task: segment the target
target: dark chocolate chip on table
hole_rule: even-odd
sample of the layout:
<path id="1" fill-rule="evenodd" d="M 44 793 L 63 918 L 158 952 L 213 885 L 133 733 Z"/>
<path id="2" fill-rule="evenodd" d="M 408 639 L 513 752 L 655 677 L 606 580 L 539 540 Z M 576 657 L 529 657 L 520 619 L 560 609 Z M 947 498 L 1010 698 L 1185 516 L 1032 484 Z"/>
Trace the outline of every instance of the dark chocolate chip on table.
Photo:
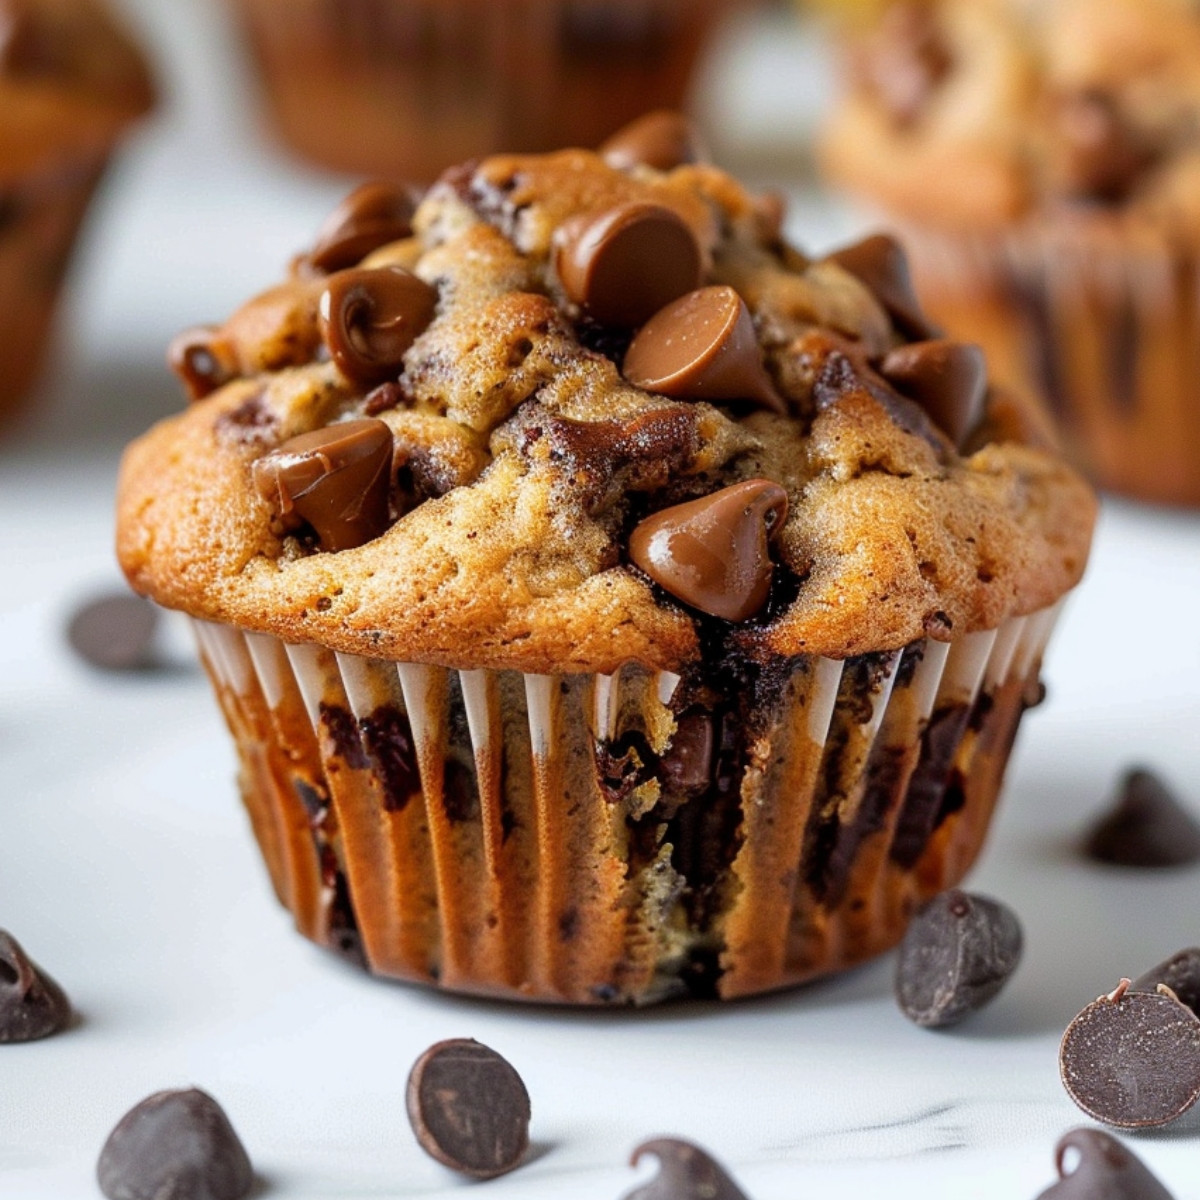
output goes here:
<path id="1" fill-rule="evenodd" d="M 750 402 L 784 415 L 788 411 L 786 403 L 778 394 L 765 368 L 752 317 L 744 301 L 733 288 L 721 285 L 694 290 L 662 308 L 637 332 L 624 359 L 623 370 L 626 380 L 645 390 L 678 398 Z"/>
<path id="2" fill-rule="evenodd" d="M 659 1173 L 648 1182 L 627 1193 L 622 1200 L 747 1200 L 746 1196 L 723 1167 L 702 1148 L 688 1141 L 671 1137 L 660 1137 L 641 1143 L 631 1154 L 631 1165 L 636 1167 L 644 1156 L 653 1155 L 659 1162 Z"/>
<path id="3" fill-rule="evenodd" d="M 254 1182 L 253 1170 L 246 1151 L 221 1106 L 204 1091 L 194 1088 L 156 1092 L 132 1108 L 114 1127 L 101 1152 L 96 1168 L 100 1189 L 109 1200 L 240 1200 L 250 1192 Z"/>
<path id="4" fill-rule="evenodd" d="M 408 1118 L 419 1143 L 427 1153 L 446 1167 L 477 1179 L 488 1179 L 510 1171 L 519 1165 L 528 1150 L 531 1109 L 529 1095 L 517 1071 L 499 1053 L 471 1039 L 451 1039 L 434 1044 L 415 1062 L 408 1079 L 406 1095 Z"/>
<path id="5" fill-rule="evenodd" d="M 1038 1195 L 1037 1200 L 1173 1200 L 1172 1196 L 1140 1159 L 1119 1140 L 1103 1130 L 1077 1127 L 1061 1137 L 1055 1149 L 1055 1161 L 1060 1180 Z M 1073 1166 L 1068 1163 L 1072 1154 L 1075 1160 Z"/>
<path id="6" fill-rule="evenodd" d="M 1130 770 L 1122 777 L 1114 803 L 1085 836 L 1084 851 L 1091 858 L 1116 865 L 1148 868 L 1181 866 L 1200 861 L 1200 825 L 1160 778 L 1151 771 L 1138 767 Z"/>
<path id="7" fill-rule="evenodd" d="M 1012 975 L 1021 957 L 1023 939 L 1019 921 L 1008 907 L 995 900 L 953 888 L 930 900 L 914 917 L 900 945 L 895 982 L 896 998 L 904 1014 L 920 1026 L 933 1028 L 953 1025 L 992 1000 Z"/>
<path id="8" fill-rule="evenodd" d="M 934 339 L 900 346 L 889 352 L 880 363 L 880 373 L 901 392 L 918 402 L 932 419 L 949 437 L 956 447 L 962 447 L 982 417 L 987 390 L 987 370 L 983 351 L 973 344 Z"/>
<path id="9" fill-rule="evenodd" d="M 152 602 L 126 591 L 106 593 L 83 602 L 72 612 L 67 625 L 66 635 L 68 643 L 78 656 L 92 666 L 111 671 L 129 671 L 150 668 L 156 663 L 155 638 L 160 621 L 160 611 Z"/>
<path id="10" fill-rule="evenodd" d="M 368 182 L 348 194 L 321 226 L 309 258 L 311 265 L 321 271 L 334 272 L 354 266 L 365 256 L 384 244 L 412 236 L 412 220 L 416 207 L 414 195 L 409 189 L 390 183 Z"/>
<path id="11" fill-rule="evenodd" d="M 1132 991 L 1127 978 L 1111 993 L 1086 1006 L 1069 1024 L 1060 1046 L 1059 1062 L 1062 1081 L 1073 1101 L 1091 1118 L 1116 1127 L 1133 1128 L 1163 1125 L 1185 1114 L 1200 1096 L 1200 1018 L 1165 989 L 1153 992 Z"/>
<path id="12" fill-rule="evenodd" d="M 691 228 L 673 209 L 648 202 L 633 202 L 567 221 L 555 234 L 554 266 L 566 295 L 597 323 L 629 328 L 639 325 L 667 304 L 699 285 L 702 267 L 700 246 Z"/>
<path id="13" fill-rule="evenodd" d="M 1200 948 L 1192 947 L 1181 950 L 1136 978 L 1130 985 L 1130 991 L 1154 992 L 1161 985 L 1168 987 L 1180 1002 L 1200 1016 Z"/>
<path id="14" fill-rule="evenodd" d="M 645 114 L 620 129 L 601 144 L 597 151 L 609 165 L 622 171 L 641 165 L 663 171 L 668 171 L 685 164 L 704 161 L 707 156 L 695 126 L 680 113 L 670 110 L 657 110 Z"/>
<path id="15" fill-rule="evenodd" d="M 785 488 L 769 480 L 757 479 L 730 486 L 702 498 L 656 512 L 638 524 L 629 538 L 630 560 L 668 592 L 700 611 L 730 621 L 743 622 L 760 610 L 768 599 L 774 568 L 768 545 L 786 521 L 788 502 Z"/>
<path id="16" fill-rule="evenodd" d="M 72 1014 L 71 1006 L 61 987 L 29 958 L 19 943 L 6 931 L 0 929 L 0 1044 L 25 1042 L 40 1039 L 61 1031 L 69 1024 Z"/>
<path id="17" fill-rule="evenodd" d="M 906 254 L 897 240 L 885 234 L 876 234 L 827 255 L 825 260 L 835 263 L 854 276 L 872 292 L 900 330 L 909 337 L 925 339 L 938 337 L 938 331 L 923 314 L 912 283 Z"/>

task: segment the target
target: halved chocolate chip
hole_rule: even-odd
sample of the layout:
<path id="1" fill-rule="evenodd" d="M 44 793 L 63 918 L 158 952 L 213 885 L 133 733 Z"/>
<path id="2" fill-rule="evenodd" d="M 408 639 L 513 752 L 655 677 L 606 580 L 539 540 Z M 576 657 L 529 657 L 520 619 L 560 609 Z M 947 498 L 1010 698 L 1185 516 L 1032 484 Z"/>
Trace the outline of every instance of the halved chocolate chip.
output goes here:
<path id="1" fill-rule="evenodd" d="M 896 347 L 883 358 L 879 372 L 900 391 L 918 402 L 958 448 L 962 446 L 983 415 L 987 386 L 986 362 L 982 350 L 977 345 L 941 339 L 932 339 Z"/>
<path id="2" fill-rule="evenodd" d="M 1200 1098 L 1200 1018 L 1168 992 L 1132 992 L 1126 979 L 1111 993 L 1089 1004 L 1072 1020 L 1062 1039 L 1059 1056 L 1060 1072 L 1066 1090 L 1077 1105 L 1090 1116 L 1109 1125 L 1132 1128 L 1162 1125 L 1178 1118 Z"/>
<path id="3" fill-rule="evenodd" d="M 24 1042 L 43 1038 L 63 1030 L 69 1024 L 72 1013 L 70 1003 L 60 986 L 28 957 L 18 942 L 6 931 L 0 929 L 0 1044 Z"/>
<path id="4" fill-rule="evenodd" d="M 1090 1128 L 1078 1128 L 1065 1133 L 1056 1145 L 1055 1161 L 1060 1180 L 1038 1195 L 1037 1200 L 1173 1200 L 1172 1196 L 1138 1157 L 1116 1138 L 1104 1131 Z M 1067 1158 L 1072 1151 L 1076 1157 L 1074 1165 L 1068 1169 Z"/>
<path id="5" fill-rule="evenodd" d="M 168 365 L 184 383 L 191 401 L 200 400 L 236 377 L 238 373 L 236 355 L 228 340 L 216 326 L 196 326 L 183 331 L 171 340 L 168 349 Z"/>
<path id="6" fill-rule="evenodd" d="M 626 171 L 640 164 L 662 171 L 669 171 L 680 165 L 704 161 L 707 157 L 694 124 L 681 114 L 672 110 L 657 110 L 645 114 L 620 129 L 601 144 L 597 151 L 611 167 Z"/>
<path id="7" fill-rule="evenodd" d="M 1193 947 L 1181 950 L 1163 962 L 1156 965 L 1135 979 L 1130 986 L 1131 991 L 1153 992 L 1161 985 L 1168 987 L 1180 1002 L 1200 1016 L 1200 948 Z"/>
<path id="8" fill-rule="evenodd" d="M 735 289 L 722 285 L 693 290 L 655 313 L 634 338 L 624 359 L 623 372 L 629 382 L 648 391 L 681 398 L 750 402 L 785 415 L 788 410 L 766 371 L 750 311 Z"/>
<path id="9" fill-rule="evenodd" d="M 653 1155 L 659 1162 L 659 1173 L 651 1180 L 627 1193 L 622 1200 L 747 1200 L 746 1196 L 723 1167 L 704 1150 L 693 1143 L 673 1137 L 661 1137 L 646 1141 L 634 1149 L 631 1156 L 631 1166 L 637 1166 L 645 1155 Z"/>
<path id="10" fill-rule="evenodd" d="M 696 287 L 700 280 L 702 264 L 700 247 L 690 227 L 673 209 L 647 202 L 634 202 L 572 220 L 560 228 L 555 240 L 555 268 L 567 296 L 599 324 L 632 327 L 640 324 L 671 301 Z"/>
<path id="11" fill-rule="evenodd" d="M 416 203 L 413 193 L 407 188 L 385 182 L 369 182 L 355 189 L 337 206 L 321 226 L 308 260 L 320 271 L 335 272 L 354 266 L 365 256 L 382 245 L 411 236 Z"/>
<path id="12" fill-rule="evenodd" d="M 71 614 L 66 633 L 68 643 L 81 659 L 93 666 L 106 670 L 125 671 L 144 669 L 155 664 L 154 641 L 160 618 L 160 610 L 149 601 L 128 592 L 117 592 L 90 599 L 82 604 Z"/>
<path id="13" fill-rule="evenodd" d="M 220 1105 L 206 1092 L 194 1088 L 156 1092 L 136 1105 L 118 1122 L 103 1147 L 96 1169 L 100 1189 L 109 1200 L 240 1200 L 249 1193 L 254 1182 L 253 1170 L 245 1149 Z"/>
<path id="14" fill-rule="evenodd" d="M 742 622 L 757 613 L 767 601 L 774 568 L 768 549 L 769 541 L 782 529 L 788 510 L 787 492 L 781 485 L 765 479 L 753 479 L 726 488 L 696 500 L 662 510 L 640 522 L 629 537 L 630 560 L 667 591 L 698 610 L 731 621 Z"/>
<path id="15" fill-rule="evenodd" d="M 379 536 L 388 526 L 388 495 L 392 462 L 393 441 L 391 430 L 384 421 L 368 418 L 331 425 L 293 438 L 255 462 L 252 469 L 256 490 L 274 509 L 286 525 L 297 517 L 313 527 L 323 549 L 334 551 L 353 548 Z"/>
<path id="16" fill-rule="evenodd" d="M 352 382 L 373 385 L 399 373 L 405 353 L 434 317 L 437 300 L 437 290 L 402 267 L 391 266 L 374 269 L 349 269 L 331 276 L 318 304 L 321 335 L 335 364 Z"/>
<path id="17" fill-rule="evenodd" d="M 527 1151 L 531 1104 L 524 1084 L 516 1070 L 498 1053 L 472 1039 L 450 1039 L 436 1044 L 423 1053 L 411 1070 L 407 1085 L 407 1111 L 412 1128 L 422 1148 L 445 1166 L 480 1180 L 495 1177 L 517 1167 Z"/>
<path id="18" fill-rule="evenodd" d="M 939 332 L 927 319 L 922 312 L 913 287 L 906 254 L 896 239 L 887 235 L 877 234 L 831 253 L 823 261 L 834 262 L 853 275 L 872 291 L 902 333 L 914 339 L 928 339 L 937 337 Z"/>
<path id="19" fill-rule="evenodd" d="M 1094 859 L 1116 865 L 1149 868 L 1180 866 L 1200 861 L 1200 825 L 1157 775 L 1145 768 L 1132 768 L 1121 780 L 1115 802 L 1086 835 L 1083 847 L 1085 854 Z"/>
<path id="20" fill-rule="evenodd" d="M 1020 960 L 1023 940 L 1019 920 L 1004 903 L 953 888 L 932 899 L 914 917 L 900 946 L 895 981 L 896 998 L 903 1013 L 918 1025 L 931 1028 L 952 1025 L 991 1001 L 1008 981 Z"/>

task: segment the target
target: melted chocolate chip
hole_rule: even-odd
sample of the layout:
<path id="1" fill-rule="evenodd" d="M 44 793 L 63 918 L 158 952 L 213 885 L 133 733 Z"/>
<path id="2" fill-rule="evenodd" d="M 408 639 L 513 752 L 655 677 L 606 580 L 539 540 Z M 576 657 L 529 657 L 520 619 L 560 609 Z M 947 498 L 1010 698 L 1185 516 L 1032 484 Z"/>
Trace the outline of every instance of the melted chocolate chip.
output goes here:
<path id="1" fill-rule="evenodd" d="M 1193 947 L 1179 951 L 1163 962 L 1156 965 L 1133 981 L 1130 987 L 1131 991 L 1155 992 L 1160 984 L 1169 988 L 1180 1002 L 1200 1016 L 1200 948 Z"/>
<path id="2" fill-rule="evenodd" d="M 434 317 L 437 299 L 436 290 L 402 267 L 391 266 L 374 269 L 352 269 L 333 274 L 319 300 L 320 332 L 334 362 L 349 380 L 371 386 L 399 373 L 405 353 Z"/>
<path id="3" fill-rule="evenodd" d="M 182 332 L 173 338 L 168 348 L 168 365 L 183 382 L 192 401 L 200 400 L 236 377 L 238 373 L 236 358 L 227 340 L 218 328 L 213 326 L 196 326 Z"/>
<path id="4" fill-rule="evenodd" d="M 412 233 L 412 219 L 416 206 L 413 194 L 407 189 L 390 183 L 373 182 L 362 185 L 350 193 L 329 216 L 321 227 L 308 259 L 314 268 L 327 272 L 335 272 L 354 266 L 369 253 L 387 243 L 409 237 Z"/>
<path id="5" fill-rule="evenodd" d="M 991 1001 L 1009 979 L 1020 960 L 1023 939 L 1020 925 L 1014 913 L 999 901 L 953 889 L 934 898 L 915 915 L 900 946 L 895 983 L 896 996 L 901 1009 L 915 1024 L 931 1028 L 952 1025 Z"/>
<path id="6" fill-rule="evenodd" d="M 59 1032 L 69 1025 L 72 1013 L 69 1001 L 60 986 L 28 957 L 16 939 L 4 930 L 0 930 L 0 1044 L 33 1041 Z"/>
<path id="7" fill-rule="evenodd" d="M 1094 859 L 1121 866 L 1150 868 L 1188 865 L 1200 860 L 1200 825 L 1156 774 L 1144 768 L 1134 768 L 1127 772 L 1121 781 L 1114 805 L 1096 824 L 1087 835 L 1083 846 L 1085 854 Z"/>
<path id="8" fill-rule="evenodd" d="M 100 1189 L 109 1200 L 239 1200 L 249 1194 L 254 1182 L 253 1170 L 246 1151 L 220 1105 L 204 1091 L 193 1089 L 159 1091 L 140 1102 L 121 1119 L 107 1139 L 96 1166 Z"/>
<path id="9" fill-rule="evenodd" d="M 1104 1131 L 1090 1128 L 1078 1128 L 1065 1133 L 1056 1145 L 1055 1160 L 1059 1181 L 1038 1195 L 1037 1200 L 1173 1200 L 1172 1196 L 1137 1156 L 1116 1138 Z M 1068 1169 L 1067 1158 L 1072 1151 L 1077 1157 L 1074 1166 Z"/>
<path id="10" fill-rule="evenodd" d="M 701 141 L 693 123 L 676 111 L 658 110 L 644 114 L 613 134 L 599 147 L 598 152 L 609 165 L 620 170 L 628 170 L 636 166 L 647 166 L 660 171 L 669 171 L 681 165 L 705 161 L 706 155 Z"/>
<path id="11" fill-rule="evenodd" d="M 713 286 L 692 291 L 659 310 L 632 340 L 622 368 L 627 380 L 645 390 L 680 398 L 750 402 L 786 415 L 787 406 L 774 387 L 766 371 L 751 314 L 738 293 L 729 286 Z"/>
<path id="12" fill-rule="evenodd" d="M 159 622 L 159 609 L 149 601 L 127 592 L 119 592 L 87 600 L 72 613 L 67 629 L 67 640 L 74 651 L 86 662 L 103 670 L 128 671 L 144 669 L 155 664 L 154 641 Z"/>
<path id="13" fill-rule="evenodd" d="M 762 478 L 731 486 L 694 501 L 661 510 L 637 524 L 629 540 L 630 559 L 665 590 L 700 611 L 730 621 L 743 622 L 764 607 L 769 591 L 774 568 L 767 545 L 783 526 L 788 510 L 787 492 L 778 484 Z"/>
<path id="14" fill-rule="evenodd" d="M 880 373 L 900 391 L 917 401 L 958 448 L 962 446 L 983 415 L 987 386 L 986 364 L 982 350 L 976 345 L 937 339 L 911 343 L 894 349 L 885 356 L 880 366 Z"/>
<path id="15" fill-rule="evenodd" d="M 490 1179 L 518 1167 L 527 1150 L 531 1108 L 528 1093 L 518 1073 L 501 1055 L 472 1039 L 452 1039 L 432 1045 L 414 1064 L 407 1083 L 407 1109 L 410 1122 L 421 1148 L 445 1166 L 477 1179 Z"/>
<path id="16" fill-rule="evenodd" d="M 379 536 L 388 526 L 388 497 L 392 460 L 392 435 L 389 427 L 378 419 L 363 419 L 331 425 L 293 438 L 254 463 L 253 476 L 256 489 L 286 524 L 298 518 L 312 526 L 323 549 L 335 551 L 353 548 Z"/>
<path id="17" fill-rule="evenodd" d="M 555 247 L 555 267 L 565 292 L 590 318 L 602 324 L 631 327 L 641 324 L 665 305 L 698 285 L 701 274 L 701 251 L 693 231 L 673 209 L 646 202 L 633 202 L 569 222 L 557 232 Z"/>
<path id="18" fill-rule="evenodd" d="M 684 1140 L 670 1137 L 660 1137 L 642 1143 L 631 1154 L 631 1165 L 636 1167 L 644 1156 L 653 1155 L 659 1162 L 659 1173 L 647 1183 L 628 1192 L 622 1200 L 747 1200 L 746 1196 L 722 1166 L 699 1146 Z"/>
<path id="19" fill-rule="evenodd" d="M 857 278 L 874 294 L 900 331 L 912 339 L 928 339 L 938 337 L 938 332 L 923 315 L 913 287 L 906 254 L 897 240 L 887 235 L 876 234 L 827 255 L 825 261 L 835 263 Z"/>
<path id="20" fill-rule="evenodd" d="M 1129 980 L 1122 980 L 1118 988 L 1085 1007 L 1069 1025 L 1060 1044 L 1059 1065 L 1063 1084 L 1074 1102 L 1092 1118 L 1113 1126 L 1132 1128 L 1162 1125 L 1178 1118 L 1200 1098 L 1200 1018 L 1168 992 L 1137 992 L 1129 990 Z"/>

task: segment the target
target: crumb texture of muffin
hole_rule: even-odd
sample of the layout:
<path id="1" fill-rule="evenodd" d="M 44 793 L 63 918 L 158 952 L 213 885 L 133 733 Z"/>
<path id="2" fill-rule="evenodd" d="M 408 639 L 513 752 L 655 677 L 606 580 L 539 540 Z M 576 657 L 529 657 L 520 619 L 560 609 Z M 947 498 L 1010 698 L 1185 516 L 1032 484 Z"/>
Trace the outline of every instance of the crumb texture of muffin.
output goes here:
<path id="1" fill-rule="evenodd" d="M 777 211 L 706 162 L 661 163 L 662 130 L 592 151 L 495 157 L 448 172 L 419 200 L 398 187 L 368 183 L 346 199 L 284 281 L 218 324 L 186 331 L 170 352 L 194 402 L 127 450 L 119 490 L 118 557 L 136 590 L 198 619 L 201 649 L 242 756 L 243 794 L 277 891 L 307 935 L 356 955 L 377 972 L 490 994 L 581 1003 L 644 1002 L 683 990 L 729 996 L 776 987 L 860 960 L 896 942 L 919 900 L 958 878 L 978 849 L 1021 710 L 1035 700 L 1038 666 L 1059 602 L 1084 571 L 1095 501 L 1022 406 L 989 387 L 979 350 L 935 336 L 912 296 L 899 247 L 881 236 L 814 261 L 780 239 Z"/>

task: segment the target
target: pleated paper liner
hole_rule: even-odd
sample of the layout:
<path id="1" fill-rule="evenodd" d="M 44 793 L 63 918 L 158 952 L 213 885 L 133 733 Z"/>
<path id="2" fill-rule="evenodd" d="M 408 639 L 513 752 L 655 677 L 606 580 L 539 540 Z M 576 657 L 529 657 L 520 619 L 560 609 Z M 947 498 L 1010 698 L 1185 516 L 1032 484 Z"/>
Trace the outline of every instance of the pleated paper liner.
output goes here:
<path id="1" fill-rule="evenodd" d="M 1058 606 L 944 643 L 925 639 L 900 650 L 841 661 L 811 657 L 782 661 L 739 698 L 718 698 L 711 784 L 683 796 L 666 784 L 678 726 L 671 702 L 685 691 L 678 676 L 630 664 L 613 675 L 525 675 L 510 671 L 464 671 L 367 659 L 197 621 L 200 648 L 240 755 L 242 794 L 276 892 L 306 937 L 354 957 L 374 973 L 489 996 L 576 1004 L 647 1003 L 681 993 L 734 997 L 787 986 L 864 961 L 894 945 L 920 902 L 959 881 L 981 847 L 1022 711 L 1037 691 L 1041 658 Z"/>

